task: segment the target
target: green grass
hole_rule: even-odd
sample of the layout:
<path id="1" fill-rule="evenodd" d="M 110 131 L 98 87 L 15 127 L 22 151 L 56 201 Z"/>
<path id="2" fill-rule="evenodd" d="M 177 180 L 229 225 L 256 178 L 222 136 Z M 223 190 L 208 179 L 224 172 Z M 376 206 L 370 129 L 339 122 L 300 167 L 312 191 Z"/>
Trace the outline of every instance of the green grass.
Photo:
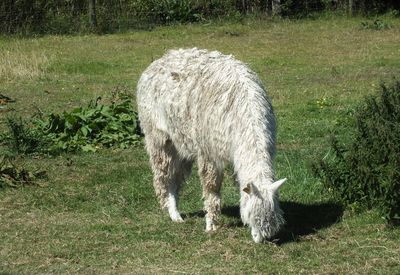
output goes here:
<path id="1" fill-rule="evenodd" d="M 268 88 L 279 123 L 276 168 L 278 178 L 289 177 L 281 192 L 282 206 L 286 214 L 287 225 L 276 244 L 255 245 L 251 239 L 249 229 L 242 226 L 238 213 L 238 193 L 233 181 L 232 169 L 227 169 L 223 191 L 223 211 L 220 230 L 214 234 L 205 234 L 200 185 L 195 169 L 181 193 L 181 210 L 187 222 L 176 225 L 160 210 L 152 188 L 152 175 L 144 148 L 101 150 L 95 153 L 67 155 L 52 157 L 26 157 L 16 160 L 28 168 L 46 170 L 49 178 L 42 186 L 0 190 L 0 272 L 29 274 L 38 273 L 213 273 L 368 273 L 395 274 L 400 270 L 400 230 L 386 227 L 383 220 L 374 211 L 356 214 L 342 208 L 330 199 L 330 194 L 311 173 L 308 165 L 314 157 L 322 157 L 328 153 L 328 137 L 331 131 L 348 134 L 348 114 L 363 96 L 374 92 L 380 81 L 400 75 L 400 19 L 383 18 L 393 27 L 379 31 L 360 28 L 364 18 L 347 19 L 342 18 L 296 21 L 246 21 L 242 24 L 220 24 L 161 27 L 153 30 L 101 36 L 48 36 L 33 38 L 0 37 L 0 93 L 17 100 L 7 105 L 12 113 L 28 118 L 38 109 L 44 112 L 59 112 L 83 105 L 97 96 L 110 97 L 110 92 L 117 86 L 127 86 L 133 90 L 141 73 L 151 61 L 159 57 L 169 48 L 194 47 L 216 49 L 241 59 L 257 72 Z M 6 114 L 0 113 L 2 123 Z"/>

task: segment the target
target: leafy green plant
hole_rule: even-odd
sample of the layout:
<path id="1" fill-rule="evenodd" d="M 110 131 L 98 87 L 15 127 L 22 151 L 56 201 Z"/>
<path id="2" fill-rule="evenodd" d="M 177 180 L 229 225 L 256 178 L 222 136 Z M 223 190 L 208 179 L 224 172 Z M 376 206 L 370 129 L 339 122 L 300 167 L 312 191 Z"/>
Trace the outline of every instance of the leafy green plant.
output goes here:
<path id="1" fill-rule="evenodd" d="M 5 144 L 10 148 L 11 152 L 19 154 L 29 154 L 42 151 L 49 141 L 45 135 L 40 131 L 38 129 L 34 128 L 32 124 L 24 120 L 20 117 L 12 116 L 6 117 L 6 124 L 8 128 L 8 133 L 0 135 L 0 141 Z"/>
<path id="2" fill-rule="evenodd" d="M 329 190 L 333 191 L 337 198 L 345 205 L 360 209 L 378 208 L 385 219 L 394 224 L 399 224 L 400 220 L 400 105 L 400 82 L 396 81 L 392 86 L 381 85 L 379 96 L 367 98 L 364 103 L 355 112 L 356 126 L 352 141 L 348 146 L 341 145 L 336 137 L 332 139 L 332 148 L 333 156 L 314 164 L 314 171 L 322 180 Z"/>
<path id="3" fill-rule="evenodd" d="M 113 98 L 110 104 L 100 104 L 101 98 L 99 97 L 95 100 L 90 102 L 86 107 L 79 107 L 69 112 L 65 111 L 62 113 L 53 113 L 36 119 L 31 122 L 25 122 L 22 118 L 8 117 L 7 122 L 9 130 L 8 134 L 3 134 L 0 140 L 11 148 L 11 151 L 20 154 L 43 153 L 50 153 L 78 151 L 93 152 L 102 147 L 118 146 L 121 148 L 126 148 L 131 145 L 140 143 L 140 133 L 137 113 L 134 111 L 130 96 L 126 93 L 116 90 L 113 94 Z"/>
<path id="4" fill-rule="evenodd" d="M 166 0 L 162 1 L 158 1 L 154 2 L 154 6 L 153 6 L 152 10 L 163 23 L 176 22 L 182 22 L 180 23 L 197 21 L 200 17 L 196 14 L 195 9 L 192 4 L 190 0 L 176 1 L 178 0 Z"/>
<path id="5" fill-rule="evenodd" d="M 373 21 L 372 22 L 368 21 L 361 22 L 361 27 L 364 29 L 381 30 L 388 29 L 392 27 L 387 23 L 379 19 L 376 19 Z"/>
<path id="6" fill-rule="evenodd" d="M 96 151 L 97 148 L 104 147 L 118 146 L 121 148 L 125 148 L 131 145 L 139 143 L 140 137 L 137 113 L 133 109 L 131 98 L 126 94 L 116 93 L 110 105 L 99 104 L 100 97 L 95 100 L 90 102 L 86 107 L 80 107 L 68 112 L 64 112 L 60 114 L 54 113 L 50 114 L 45 118 L 36 121 L 36 127 L 46 136 L 52 141 L 48 151 L 54 152 L 57 151 Z"/>

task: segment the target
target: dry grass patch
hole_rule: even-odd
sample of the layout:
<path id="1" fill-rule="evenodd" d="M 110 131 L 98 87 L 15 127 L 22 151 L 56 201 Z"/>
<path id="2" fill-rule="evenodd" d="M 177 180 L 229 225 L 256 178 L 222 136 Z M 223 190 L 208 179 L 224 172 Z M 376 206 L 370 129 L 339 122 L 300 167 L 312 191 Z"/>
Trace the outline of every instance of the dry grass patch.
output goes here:
<path id="1" fill-rule="evenodd" d="M 34 79 L 39 77 L 43 75 L 50 62 L 51 57 L 42 52 L 37 51 L 33 50 L 25 51 L 27 50 L 17 46 L 11 50 L 7 49 L 0 51 L 0 81 L 10 81 L 24 79 Z"/>

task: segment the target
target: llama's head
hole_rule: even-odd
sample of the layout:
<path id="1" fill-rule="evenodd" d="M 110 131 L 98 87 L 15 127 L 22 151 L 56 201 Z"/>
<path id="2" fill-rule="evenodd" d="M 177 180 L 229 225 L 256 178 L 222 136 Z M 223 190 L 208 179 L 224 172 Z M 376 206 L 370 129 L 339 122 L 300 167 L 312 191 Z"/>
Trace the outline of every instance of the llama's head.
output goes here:
<path id="1" fill-rule="evenodd" d="M 270 184 L 268 184 L 257 187 L 250 182 L 243 190 L 245 193 L 241 200 L 241 213 L 242 221 L 250 226 L 253 239 L 256 243 L 260 243 L 271 238 L 279 232 L 284 223 L 283 212 L 279 206 L 278 195 L 278 189 L 287 179 L 283 179 Z"/>

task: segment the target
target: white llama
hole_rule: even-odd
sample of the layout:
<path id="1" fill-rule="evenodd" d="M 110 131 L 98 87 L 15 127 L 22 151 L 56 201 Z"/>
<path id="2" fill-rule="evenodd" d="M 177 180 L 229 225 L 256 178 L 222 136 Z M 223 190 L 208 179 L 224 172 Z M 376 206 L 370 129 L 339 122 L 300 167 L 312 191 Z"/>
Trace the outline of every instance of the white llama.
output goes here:
<path id="1" fill-rule="evenodd" d="M 203 187 L 204 208 L 206 213 L 206 232 L 217 230 L 217 218 L 221 209 L 220 192 L 225 162 L 232 162 L 241 190 L 240 210 L 243 223 L 250 226 L 253 240 L 258 243 L 274 236 L 284 224 L 283 213 L 279 206 L 278 189 L 286 179 L 274 182 L 273 160 L 275 151 L 275 140 L 276 124 L 272 107 L 265 90 L 256 74 L 240 61 L 216 51 L 211 52 L 195 48 L 189 49 L 172 50 L 151 64 L 142 75 L 138 83 L 137 92 L 138 111 L 154 176 L 154 187 L 162 208 L 167 209 L 172 220 L 178 222 L 183 221 L 177 207 L 179 189 L 186 175 L 190 172 L 192 161 L 197 160 L 201 182 Z"/>

